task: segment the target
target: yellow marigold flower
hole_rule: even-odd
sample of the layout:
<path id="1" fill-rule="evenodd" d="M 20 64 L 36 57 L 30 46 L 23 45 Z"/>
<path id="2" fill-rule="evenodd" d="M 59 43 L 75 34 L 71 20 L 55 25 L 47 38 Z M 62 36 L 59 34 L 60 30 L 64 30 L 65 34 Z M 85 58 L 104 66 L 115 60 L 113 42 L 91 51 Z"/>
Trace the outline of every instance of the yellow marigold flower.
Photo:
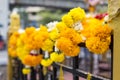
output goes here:
<path id="1" fill-rule="evenodd" d="M 9 45 L 16 46 L 17 40 L 19 38 L 20 34 L 18 32 L 14 32 L 16 33 L 13 33 L 9 40 Z"/>
<path id="2" fill-rule="evenodd" d="M 72 18 L 74 21 L 74 22 L 81 21 L 85 18 L 85 13 L 84 9 L 80 8 L 80 7 L 76 8 L 71 9 L 69 13 L 68 13 Z"/>
<path id="3" fill-rule="evenodd" d="M 67 56 L 77 56 L 79 54 L 80 50 L 80 48 L 76 45 L 73 44 L 71 40 L 67 38 L 62 37 L 58 39 L 56 43 L 57 48 L 63 52 L 65 52 L 63 53 Z M 62 44 L 62 45 L 61 46 L 61 44 Z"/>
<path id="4" fill-rule="evenodd" d="M 64 53 L 59 53 L 58 56 L 57 62 L 63 62 L 65 58 Z"/>
<path id="5" fill-rule="evenodd" d="M 20 34 L 18 32 L 14 32 L 16 33 L 13 33 L 8 42 L 8 54 L 12 57 L 17 57 L 17 52 L 16 51 L 17 45 L 17 41 L 19 38 Z"/>
<path id="6" fill-rule="evenodd" d="M 31 72 L 30 68 L 23 68 L 22 71 L 23 75 L 24 73 L 25 75 L 30 73 Z"/>
<path id="7" fill-rule="evenodd" d="M 8 50 L 8 54 L 12 57 L 17 57 L 17 55 L 16 48 L 9 47 Z"/>
<path id="8" fill-rule="evenodd" d="M 54 52 L 50 54 L 50 59 L 55 62 L 56 62 L 58 57 L 58 53 L 56 52 Z"/>
<path id="9" fill-rule="evenodd" d="M 104 25 L 102 25 L 94 28 L 93 32 L 92 30 L 93 36 L 99 37 L 104 39 L 105 38 L 110 36 L 111 34 L 112 29 L 106 24 Z"/>
<path id="10" fill-rule="evenodd" d="M 61 32 L 60 35 L 60 37 L 64 37 L 70 39 L 73 43 L 74 44 L 78 44 L 83 41 L 82 40 L 82 39 L 79 33 L 77 33 L 74 29 L 68 28 L 66 30 Z"/>
<path id="11" fill-rule="evenodd" d="M 100 20 L 93 18 L 88 18 L 84 19 L 83 23 L 82 21 L 83 29 L 81 32 L 86 38 L 93 36 L 93 32 L 94 28 L 98 27 L 100 24 L 101 26 L 101 24 Z"/>
<path id="12" fill-rule="evenodd" d="M 42 47 L 41 46 L 42 50 L 50 52 L 53 51 L 54 42 L 52 40 L 48 39 L 46 40 L 45 40 Z"/>
<path id="13" fill-rule="evenodd" d="M 65 58 L 64 55 L 64 53 L 60 53 L 54 52 L 50 54 L 50 59 L 54 61 L 55 62 L 63 62 Z"/>
<path id="14" fill-rule="evenodd" d="M 39 65 L 40 64 L 42 59 L 42 55 L 26 55 L 22 61 L 23 64 L 25 65 L 34 66 L 32 67 Z"/>
<path id="15" fill-rule="evenodd" d="M 64 22 L 60 22 L 56 24 L 56 26 L 59 31 L 60 32 L 66 30 L 67 26 Z"/>
<path id="16" fill-rule="evenodd" d="M 33 27 L 27 28 L 25 32 L 26 33 L 22 33 L 20 39 L 21 37 L 22 43 L 23 41 L 24 47 L 25 45 L 28 50 L 40 49 L 42 46 L 44 41 L 48 38 L 49 38 L 49 34 L 46 27 L 44 26 L 40 26 L 42 27 L 38 30 L 34 30 L 36 29 Z"/>
<path id="17" fill-rule="evenodd" d="M 86 46 L 89 50 L 90 51 L 94 53 L 102 54 L 106 52 L 109 48 L 110 43 L 110 39 L 109 38 L 107 39 L 101 39 L 98 37 L 91 37 L 87 39 L 86 42 Z"/>
<path id="18" fill-rule="evenodd" d="M 26 34 L 28 34 L 28 35 L 34 32 L 35 31 L 35 27 L 29 27 L 25 29 Z"/>
<path id="19" fill-rule="evenodd" d="M 51 40 L 55 41 L 59 36 L 58 30 L 57 29 L 53 29 L 49 34 Z"/>
<path id="20" fill-rule="evenodd" d="M 62 17 L 62 22 L 64 22 L 67 26 L 68 27 L 72 27 L 74 23 L 74 22 L 71 16 L 67 14 Z"/>
<path id="21" fill-rule="evenodd" d="M 17 51 L 17 55 L 20 60 L 23 60 L 25 56 L 29 54 L 30 51 L 25 48 L 27 47 L 23 46 L 18 46 L 16 50 Z"/>
<path id="22" fill-rule="evenodd" d="M 44 59 L 41 61 L 41 65 L 45 66 L 46 67 L 50 66 L 53 62 L 51 59 Z"/>
<path id="23" fill-rule="evenodd" d="M 43 25 L 40 25 L 40 31 L 47 31 L 47 27 Z"/>

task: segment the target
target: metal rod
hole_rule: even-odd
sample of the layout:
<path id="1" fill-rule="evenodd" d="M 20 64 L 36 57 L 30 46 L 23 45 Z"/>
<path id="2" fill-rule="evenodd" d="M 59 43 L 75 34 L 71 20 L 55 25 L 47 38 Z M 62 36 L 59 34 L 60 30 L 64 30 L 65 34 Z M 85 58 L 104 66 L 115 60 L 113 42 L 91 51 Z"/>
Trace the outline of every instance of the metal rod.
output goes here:
<path id="1" fill-rule="evenodd" d="M 33 68 L 35 67 L 31 67 L 31 80 L 36 80 L 36 70 Z"/>
<path id="2" fill-rule="evenodd" d="M 113 34 L 111 37 L 111 42 L 110 46 L 111 52 L 111 80 L 113 80 L 113 46 L 114 48 L 113 44 L 113 40 L 114 42 L 113 38 Z"/>
<path id="3" fill-rule="evenodd" d="M 84 78 L 87 78 L 88 73 L 84 71 L 77 69 L 76 70 L 74 73 L 74 75 L 77 75 Z M 109 80 L 109 79 L 101 77 L 95 75 L 91 75 L 91 79 L 92 78 L 91 80 L 105 80 Z M 63 70 L 71 73 L 73 72 L 73 68 L 67 66 L 62 64 L 62 66 Z M 61 64 L 55 63 L 52 65 L 57 68 L 58 70 Z"/>
<path id="4" fill-rule="evenodd" d="M 57 68 L 53 66 L 53 80 L 57 80 Z"/>
<path id="5" fill-rule="evenodd" d="M 39 74 L 39 80 L 44 80 L 43 70 L 43 66 L 41 64 L 39 67 L 39 72 L 38 70 Z"/>
<path id="6" fill-rule="evenodd" d="M 76 73 L 76 69 L 80 68 L 79 67 L 78 56 L 74 56 L 76 57 L 73 57 L 73 80 L 79 80 L 79 77 L 74 73 Z"/>

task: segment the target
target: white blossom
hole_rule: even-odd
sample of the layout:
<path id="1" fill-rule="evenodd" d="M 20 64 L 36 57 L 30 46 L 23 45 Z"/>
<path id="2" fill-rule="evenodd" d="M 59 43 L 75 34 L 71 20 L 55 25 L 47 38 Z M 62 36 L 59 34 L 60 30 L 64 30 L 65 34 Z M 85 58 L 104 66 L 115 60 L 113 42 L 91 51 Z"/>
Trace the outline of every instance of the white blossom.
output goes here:
<path id="1" fill-rule="evenodd" d="M 81 22 L 76 22 L 73 27 L 76 31 L 83 30 L 83 27 Z"/>
<path id="2" fill-rule="evenodd" d="M 56 25 L 58 22 L 59 21 L 55 21 L 48 23 L 46 26 L 48 27 L 48 31 L 52 31 L 56 26 Z"/>

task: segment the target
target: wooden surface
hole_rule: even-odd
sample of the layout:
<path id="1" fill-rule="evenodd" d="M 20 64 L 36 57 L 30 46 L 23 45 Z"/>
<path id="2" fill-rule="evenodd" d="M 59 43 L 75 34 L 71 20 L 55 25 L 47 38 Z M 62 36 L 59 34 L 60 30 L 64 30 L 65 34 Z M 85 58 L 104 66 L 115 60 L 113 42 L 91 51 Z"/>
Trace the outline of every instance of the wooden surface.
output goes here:
<path id="1" fill-rule="evenodd" d="M 120 80 L 120 61 L 119 63 L 120 59 L 120 0 L 108 0 L 109 2 L 108 3 L 108 7 L 109 19 L 109 23 L 112 28 L 113 28 L 113 33 L 114 37 L 113 41 L 114 39 L 113 46 L 114 44 L 113 55 L 113 80 Z"/>

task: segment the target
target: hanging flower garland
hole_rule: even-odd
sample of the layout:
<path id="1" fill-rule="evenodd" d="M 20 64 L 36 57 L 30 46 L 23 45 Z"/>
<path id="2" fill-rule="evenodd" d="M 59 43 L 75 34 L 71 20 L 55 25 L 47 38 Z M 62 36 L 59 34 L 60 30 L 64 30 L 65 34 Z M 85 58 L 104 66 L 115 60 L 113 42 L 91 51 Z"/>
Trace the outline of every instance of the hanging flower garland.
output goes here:
<path id="1" fill-rule="evenodd" d="M 16 52 L 17 44 L 17 39 L 19 38 L 20 34 L 18 32 L 14 32 L 10 38 L 8 42 L 8 52 L 11 57 L 17 57 L 17 50 Z"/>
<path id="2" fill-rule="evenodd" d="M 65 58 L 64 53 L 54 52 L 50 54 L 50 59 L 55 62 L 63 62 Z"/>
<path id="3" fill-rule="evenodd" d="M 78 8 L 74 8 L 69 11 L 68 13 L 63 16 L 60 22 L 55 21 L 53 22 L 48 23 L 46 26 L 41 25 L 39 29 L 37 29 L 33 27 L 26 28 L 24 32 L 20 33 L 15 33 L 10 37 L 8 47 L 8 52 L 10 56 L 19 58 L 21 61 L 25 66 L 25 67 L 23 70 L 23 74 L 27 74 L 30 73 L 30 67 L 34 67 L 39 65 L 40 64 L 45 67 L 51 66 L 53 62 L 57 62 L 61 63 L 64 61 L 65 57 L 66 56 L 75 57 L 73 56 L 78 56 L 80 51 L 80 47 L 78 45 L 83 42 L 85 42 L 86 46 L 90 52 L 101 54 L 105 53 L 109 48 L 109 47 L 111 40 L 111 34 L 112 30 L 108 25 L 103 22 L 103 19 L 99 18 L 101 19 L 91 17 L 87 18 L 85 13 L 84 10 L 79 7 Z M 40 53 L 39 51 L 40 49 L 46 53 Z M 54 50 L 53 48 L 57 48 L 59 50 Z"/>
<path id="4" fill-rule="evenodd" d="M 109 47 L 111 40 L 111 33 L 112 29 L 109 27 L 107 26 L 109 25 L 104 24 L 103 26 L 99 26 L 93 29 L 92 33 L 93 35 L 91 37 L 87 38 L 86 42 L 86 46 L 89 50 L 89 51 L 100 54 L 105 53 L 109 48 Z"/>
<path id="5" fill-rule="evenodd" d="M 80 23 L 84 20 L 85 16 L 85 13 L 83 9 L 79 7 L 75 8 L 74 8 L 69 11 L 67 15 L 66 13 L 62 18 L 62 22 L 63 22 L 68 26 L 66 27 L 72 28 L 77 31 L 78 31 L 79 33 L 82 28 L 82 24 Z"/>
<path id="6" fill-rule="evenodd" d="M 69 14 L 65 14 L 62 18 L 62 22 L 59 22 L 56 26 L 60 33 L 60 35 L 58 39 L 56 40 L 56 44 L 57 48 L 61 51 L 67 56 L 73 56 L 71 57 L 76 56 L 79 54 L 80 50 L 79 46 L 77 45 L 80 44 L 82 41 L 82 37 L 80 33 L 81 28 L 82 30 L 82 25 L 81 23 L 84 18 L 85 18 L 85 14 L 84 10 L 79 7 L 77 8 L 72 9 L 67 13 Z"/>

